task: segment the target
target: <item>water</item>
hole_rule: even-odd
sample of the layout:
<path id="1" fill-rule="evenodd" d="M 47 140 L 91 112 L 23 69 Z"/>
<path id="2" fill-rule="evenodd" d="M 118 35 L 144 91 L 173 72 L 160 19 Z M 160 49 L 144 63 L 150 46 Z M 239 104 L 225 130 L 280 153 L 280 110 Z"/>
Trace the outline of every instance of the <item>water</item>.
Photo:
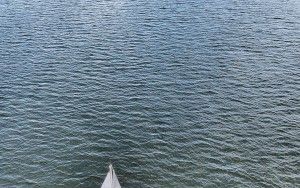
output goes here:
<path id="1" fill-rule="evenodd" d="M 121 184 L 124 188 L 215 187 L 300 187 L 300 4 L 299 0 L 228 0 L 145 1 L 123 0 L 51 0 L 0 0 L 0 187 L 41 187 L 50 188 L 99 187 L 104 179 L 109 163 L 113 163 Z"/>

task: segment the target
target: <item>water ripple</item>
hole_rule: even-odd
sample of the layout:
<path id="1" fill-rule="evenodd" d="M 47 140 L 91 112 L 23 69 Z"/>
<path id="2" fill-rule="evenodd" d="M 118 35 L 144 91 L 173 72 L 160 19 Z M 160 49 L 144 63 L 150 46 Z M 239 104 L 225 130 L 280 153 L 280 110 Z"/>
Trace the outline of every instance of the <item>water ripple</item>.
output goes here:
<path id="1" fill-rule="evenodd" d="M 107 171 L 108 164 L 113 162 L 122 187 L 299 187 L 300 107 L 300 68 L 299 63 L 300 45 L 299 2 L 295 0 L 285 1 L 210 1 L 131 1 L 127 0 L 73 1 L 0 1 L 0 152 L 0 187 L 99 187 Z"/>

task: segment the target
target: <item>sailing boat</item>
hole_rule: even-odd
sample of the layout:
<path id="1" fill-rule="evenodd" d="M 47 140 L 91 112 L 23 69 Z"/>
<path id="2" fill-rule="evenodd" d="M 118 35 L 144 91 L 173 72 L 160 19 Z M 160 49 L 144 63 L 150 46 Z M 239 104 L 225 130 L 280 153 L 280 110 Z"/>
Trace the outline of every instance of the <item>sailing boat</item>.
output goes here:
<path id="1" fill-rule="evenodd" d="M 118 180 L 114 170 L 112 166 L 113 165 L 109 165 L 109 171 L 101 187 L 102 188 L 121 188 L 120 184 Z"/>

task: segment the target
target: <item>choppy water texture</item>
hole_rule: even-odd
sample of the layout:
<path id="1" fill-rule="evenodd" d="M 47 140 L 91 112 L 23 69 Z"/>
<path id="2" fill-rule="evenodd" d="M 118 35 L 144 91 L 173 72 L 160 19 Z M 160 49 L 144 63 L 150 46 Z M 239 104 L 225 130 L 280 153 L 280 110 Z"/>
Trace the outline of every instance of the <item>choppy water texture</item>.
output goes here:
<path id="1" fill-rule="evenodd" d="M 154 1 L 140 0 L 0 0 L 0 180 L 0 187 L 41 187 L 50 188 L 99 187 L 104 179 L 109 163 L 113 163 L 123 188 L 224 187 L 300 187 L 300 0 L 184 0 Z"/>

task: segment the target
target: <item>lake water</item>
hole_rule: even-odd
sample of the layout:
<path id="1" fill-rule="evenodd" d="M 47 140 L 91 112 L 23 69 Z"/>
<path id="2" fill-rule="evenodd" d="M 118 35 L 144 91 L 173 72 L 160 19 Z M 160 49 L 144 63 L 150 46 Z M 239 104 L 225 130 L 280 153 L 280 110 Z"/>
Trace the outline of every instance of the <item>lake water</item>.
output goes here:
<path id="1" fill-rule="evenodd" d="M 34 187 L 49 188 L 100 187 L 108 170 L 108 164 L 113 164 L 123 188 L 248 187 L 300 187 L 300 1 L 296 0 L 152 0 L 0 0 L 0 187 Z"/>

